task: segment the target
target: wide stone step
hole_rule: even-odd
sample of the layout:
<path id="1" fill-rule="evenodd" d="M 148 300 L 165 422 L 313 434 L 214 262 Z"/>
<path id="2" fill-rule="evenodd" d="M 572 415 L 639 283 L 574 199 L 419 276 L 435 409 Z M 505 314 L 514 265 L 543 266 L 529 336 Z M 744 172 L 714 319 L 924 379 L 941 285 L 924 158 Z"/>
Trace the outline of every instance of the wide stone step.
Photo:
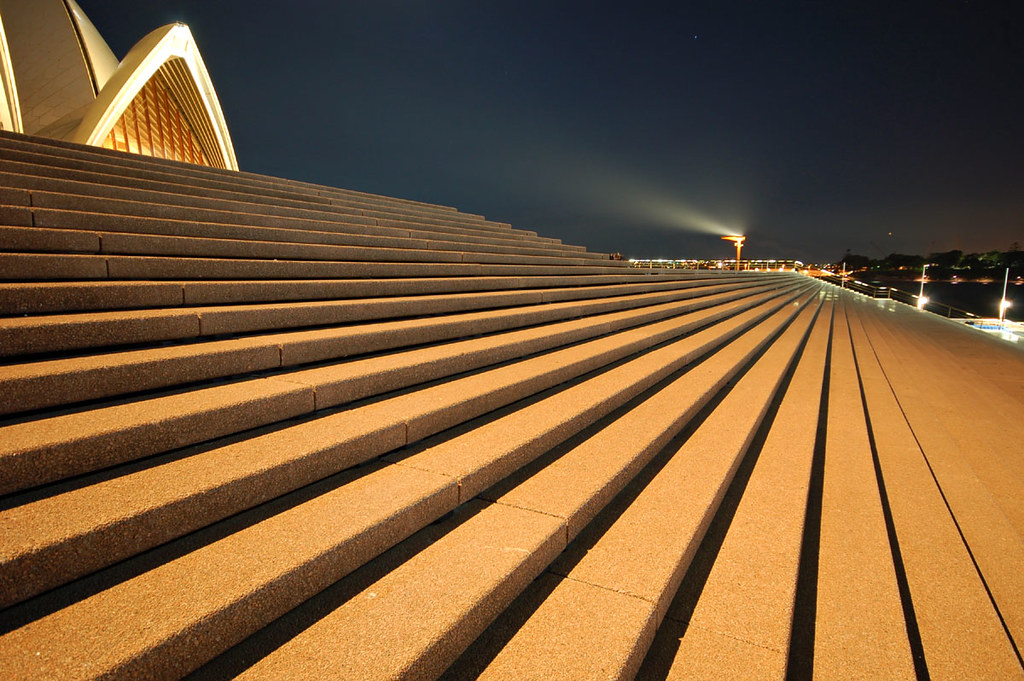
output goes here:
<path id="1" fill-rule="evenodd" d="M 328 675 L 349 675 L 360 678 L 396 678 L 415 675 L 431 678 L 439 674 L 528 583 L 574 535 L 574 522 L 583 522 L 593 508 L 602 508 L 624 478 L 631 477 L 636 465 L 675 423 L 649 418 L 670 399 L 662 388 L 633 408 L 503 495 L 489 491 L 481 496 L 493 502 L 422 551 L 361 590 L 250 667 L 241 676 L 251 678 L 303 675 L 318 667 Z M 749 348 L 748 337 L 761 335 L 759 326 L 717 352 L 691 371 L 702 371 L 705 378 L 689 382 L 689 399 L 697 403 L 726 382 L 736 360 Z M 559 490 L 553 497 L 569 503 L 558 511 L 536 508 L 522 498 L 512 498 L 523 484 Z M 526 527 L 537 527 L 531 541 L 503 531 L 496 537 L 485 530 L 492 518 L 513 515 Z M 572 481 L 563 477 L 559 464 L 567 458 L 600 456 L 604 452 L 608 465 L 576 467 L 577 475 Z M 402 465 L 434 470 L 431 449 L 400 461 Z M 687 349 L 670 346 L 657 351 L 665 359 L 672 354 L 679 363 L 701 346 L 695 339 Z M 636 435 L 625 448 L 618 428 L 629 428 Z M 491 555 L 496 569 L 479 569 L 478 563 Z M 494 540 L 481 542 L 466 541 L 467 534 Z M 447 577 L 443 581 L 432 577 L 441 569 Z M 465 486 L 460 483 L 460 500 L 466 501 Z M 437 603 L 454 605 L 438 612 Z M 369 653 L 373 650 L 388 650 L 389 655 Z M 744 328 L 734 326 L 730 338 Z M 333 592 L 325 597 L 335 602 L 337 596 Z M 538 548 L 515 550 L 524 544 Z M 340 583 L 334 590 L 350 590 Z M 790 308 L 779 314 L 791 317 Z"/>
<path id="2" fill-rule="evenodd" d="M 625 295 L 687 290 L 697 295 L 714 293 L 731 284 L 705 280 L 676 282 L 671 284 L 541 289 L 395 297 L 244 305 L 183 307 L 175 309 L 134 310 L 0 319 L 1 356 L 63 352 L 84 348 L 136 344 L 273 330 L 328 326 L 375 320 L 439 315 L 475 310 L 496 309 L 574 300 L 579 301 Z"/>
<path id="3" fill-rule="evenodd" d="M 0 590 L 18 600 L 171 538 L 243 508 L 232 508 L 241 495 L 249 506 L 443 430 L 592 371 L 729 314 L 740 313 L 735 319 L 697 335 L 720 343 L 729 331 L 758 313 L 741 311 L 752 302 L 706 311 L 605 337 L 378 401 L 327 414 L 237 442 L 201 447 L 184 458 L 174 456 L 165 463 L 60 494 L 17 506 L 0 517 L 0 523 L 22 539 L 8 543 L 0 572 Z M 616 381 L 614 391 L 626 395 L 642 381 Z M 775 298 L 761 303 L 761 308 L 783 304 Z M 697 341 L 687 341 L 673 348 L 676 353 Z M 673 365 L 658 364 L 661 372 L 672 370 Z"/>
<path id="4" fill-rule="evenodd" d="M 326 197 L 332 199 L 365 201 L 375 205 L 392 205 L 414 210 L 444 213 L 460 213 L 455 208 L 418 201 L 384 196 L 245 172 L 237 172 L 120 152 L 50 139 L 30 137 L 0 130 L 0 148 L 38 153 L 55 160 L 105 164 L 105 172 L 119 172 L 134 177 L 157 176 L 182 181 L 193 180 L 200 186 L 221 183 L 231 186 L 251 186 L 257 191 L 286 191 L 293 194 Z"/>
<path id="5" fill-rule="evenodd" d="M 144 256 L 20 254 L 0 253 L 0 280 L 18 280 L 41 281 L 90 279 L 228 279 L 363 278 L 445 276 L 515 276 L 554 275 L 566 273 L 566 267 L 561 265 L 510 264 L 452 263 L 339 262 L 329 261 L 227 259 Z M 610 260 L 602 264 L 574 265 L 572 271 L 579 274 L 602 274 L 622 268 Z"/>
<path id="6" fill-rule="evenodd" d="M 1020 674 L 1020 664 L 1004 627 L 1014 621 L 1013 607 L 1002 580 L 991 595 L 1000 599 L 994 603 L 953 518 L 912 429 L 892 391 L 863 321 L 861 312 L 851 319 L 851 335 L 867 412 L 894 529 L 899 539 L 899 553 L 912 603 L 921 648 L 931 678 L 981 677 L 990 678 L 1012 678 Z M 1011 475 L 1005 479 L 1019 486 L 1021 480 Z"/>
<path id="7" fill-rule="evenodd" d="M 914 678 L 914 668 L 874 465 L 870 454 L 871 448 L 852 351 L 847 315 L 840 315 L 834 328 L 831 349 L 827 425 L 825 445 L 816 603 L 815 609 L 814 674 L 834 678 L 850 668 L 862 669 L 870 676 L 887 675 L 893 678 Z"/>
<path id="8" fill-rule="evenodd" d="M 784 323 L 793 322 L 778 339 L 736 340 L 735 351 L 742 361 L 771 341 L 770 345 L 682 446 L 669 448 L 666 461 L 624 509 L 617 509 L 608 527 L 594 522 L 548 570 L 552 577 L 536 587 L 547 592 L 539 608 L 523 611 L 511 607 L 494 626 L 499 631 L 516 622 L 511 639 L 492 654 L 483 650 L 486 638 L 466 658 L 467 663 L 494 658 L 479 674 L 480 678 L 536 678 L 546 673 L 552 678 L 629 678 L 635 675 L 706 530 L 764 418 L 817 312 L 816 306 L 806 306 L 795 321 L 791 309 L 758 327 L 758 332 L 776 333 Z M 687 382 L 682 377 L 651 400 L 652 413 L 663 412 L 668 404 L 677 404 Z M 568 612 L 579 611 L 571 628 L 563 628 Z M 644 441 L 643 428 L 637 425 L 634 440 Z M 648 414 L 637 414 L 644 424 L 650 423 Z M 626 424 L 627 416 L 614 425 Z"/>
<path id="9" fill-rule="evenodd" d="M 398 541 L 460 503 L 453 478 L 420 470 L 410 461 L 332 477 L 303 494 L 310 499 L 297 504 L 284 500 L 228 520 L 228 525 L 245 525 L 239 530 L 40 619 L 32 620 L 0 639 L 0 660 L 9 661 L 8 674 L 59 673 L 63 664 L 76 664 L 64 656 L 28 654 L 24 642 L 49 635 L 48 630 L 76 631 L 75 649 L 95 651 L 93 672 L 146 673 L 170 664 L 184 671 L 254 631 Z M 787 298 L 768 302 L 683 341 L 686 350 L 673 352 L 679 364 L 710 350 L 785 304 Z M 148 611 L 159 624 L 128 638 L 112 628 L 86 627 L 85 623 L 133 603 L 147 592 Z M 381 441 L 383 432 L 391 428 L 377 417 L 364 421 L 378 432 L 367 444 Z M 341 464 L 336 455 L 329 455 L 328 470 L 311 471 L 309 465 L 302 467 L 317 480 Z M 182 611 L 177 594 L 183 589 L 194 596 L 191 607 Z M 280 480 L 299 485 L 304 474 L 294 469 Z M 196 475 L 179 474 L 167 482 L 202 482 Z M 228 472 L 220 464 L 202 468 L 209 475 L 224 475 Z M 222 575 L 200 588 L 197 575 Z M 186 515 L 192 518 L 211 511 L 199 511 L 192 503 Z M 351 417 L 335 426 L 350 430 L 356 427 Z M 558 372 L 565 362 L 543 357 Z M 409 406 L 429 404 L 429 400 L 407 398 Z M 448 385 L 439 387 L 454 395 L 466 392 Z M 265 516 L 275 504 L 288 509 Z M 536 371 L 510 371 L 511 375 L 535 375 Z M 367 487 L 372 485 L 376 502 L 369 502 Z M 124 536 L 124 541 L 137 542 L 139 533 Z M 288 540 L 290 549 L 281 551 L 276 544 Z M 178 465 L 197 460 L 193 456 L 177 460 Z M 262 468 L 250 455 L 246 465 Z M 301 526 L 303 542 L 294 541 Z M 165 527 L 163 523 L 152 523 L 150 529 Z M 107 636 L 119 636 L 119 641 L 105 641 Z M 315 431 L 324 437 L 325 427 Z M 613 382 L 622 389 L 621 378 Z"/>
<path id="10" fill-rule="evenodd" d="M 383 355 L 252 378 L 241 383 L 204 387 L 105 406 L 99 406 L 47 418 L 24 420 L 0 428 L 0 462 L 2 493 L 88 471 L 207 440 L 313 411 L 337 406 L 374 395 L 593 338 L 597 336 L 717 306 L 722 308 L 713 314 L 727 314 L 745 294 L 741 292 L 710 293 L 684 303 L 673 302 L 601 314 Z"/>
<path id="11" fill-rule="evenodd" d="M 30 191 L 34 208 L 90 213 L 186 220 L 231 224 L 254 224 L 266 226 L 294 224 L 300 219 L 307 222 L 346 225 L 412 226 L 426 232 L 462 234 L 526 240 L 541 243 L 552 243 L 532 231 L 490 228 L 487 224 L 470 221 L 447 220 L 421 216 L 332 206 L 327 209 L 299 208 L 283 208 L 247 202 L 188 197 L 168 193 L 106 188 L 101 185 L 30 177 L 0 172 L 0 178 L 5 186 Z"/>
<path id="12" fill-rule="evenodd" d="M 390 235 L 438 238 L 446 235 L 488 238 L 506 243 L 545 244 L 558 248 L 562 246 L 526 230 L 500 232 L 447 224 L 428 224 L 411 218 L 397 219 L 383 219 L 358 215 L 305 212 L 299 215 L 272 215 L 249 211 L 230 210 L 230 205 L 213 208 L 194 208 L 157 203 L 91 197 L 39 191 L 30 191 L 35 226 L 87 229 L 107 229 L 105 223 L 114 219 L 131 220 L 130 225 L 140 224 L 135 220 L 146 219 L 156 221 L 182 221 L 251 227 L 305 229 L 313 228 L 326 231 L 369 233 L 391 230 Z M 22 210 L 17 203 L 12 202 L 14 207 Z"/>
<path id="13" fill-rule="evenodd" d="M 398 278 L 379 280 L 300 280 L 184 281 L 172 282 L 133 281 L 0 283 L 0 315 L 21 315 L 186 306 L 305 301 L 327 301 L 368 297 L 424 295 L 570 287 L 584 289 L 591 286 L 606 286 L 612 295 L 617 295 L 617 285 L 641 287 L 633 291 L 660 290 L 678 286 L 733 282 L 741 279 L 725 274 L 695 276 L 691 273 L 649 274 L 636 270 L 626 270 L 610 275 L 575 275 L 518 277 Z"/>
<path id="14" fill-rule="evenodd" d="M 265 241 L 251 239 L 205 238 L 75 230 L 13 228 L 0 228 L 0 243 L 7 251 L 100 253 L 104 254 L 220 258 L 384 262 L 422 262 L 525 263 L 571 267 L 606 262 L 590 257 L 578 257 L 565 253 L 518 253 L 513 249 L 495 251 L 456 248 L 459 244 L 450 244 L 452 248 L 432 248 L 430 241 L 417 248 L 382 245 L 369 246 Z"/>
<path id="15" fill-rule="evenodd" d="M 0 208 L 10 212 L 8 224 L 15 226 L 34 225 L 36 229 L 57 229 L 199 237 L 289 241 L 297 243 L 337 243 L 343 245 L 372 245 L 398 247 L 424 242 L 444 245 L 449 250 L 463 244 L 469 249 L 487 250 L 483 247 L 518 249 L 513 251 L 550 253 L 605 259 L 601 254 L 587 254 L 583 250 L 514 235 L 483 234 L 454 229 L 444 231 L 428 229 L 414 223 L 395 223 L 391 226 L 374 223 L 298 221 L 286 218 L 232 223 L 78 212 L 70 210 L 53 210 L 35 207 L 30 210 L 12 203 L 8 208 Z"/>
<path id="16" fill-rule="evenodd" d="M 480 217 L 447 210 L 432 210 L 411 206 L 334 198 L 313 194 L 299 194 L 273 190 L 267 187 L 252 187 L 236 184 L 213 186 L 208 182 L 191 182 L 180 176 L 146 179 L 134 174 L 111 174 L 109 165 L 73 162 L 57 157 L 15 152 L 0 147 L 0 171 L 7 186 L 46 191 L 160 202 L 191 206 L 214 205 L 214 201 L 248 203 L 273 209 L 316 210 L 334 213 L 363 215 L 384 219 L 407 219 L 431 224 L 460 224 L 477 229 L 484 228 L 502 231 L 511 231 L 507 224 L 488 221 Z"/>
<path id="17" fill-rule="evenodd" d="M 71 597 L 73 602 L 59 609 L 48 600 L 6 611 L 8 626 L 17 626 L 0 637 L 0 674 L 9 679 L 122 677 L 177 677 L 289 610 L 456 506 L 456 484 L 439 476 L 399 466 L 369 467 L 331 478 L 291 498 L 257 509 L 155 554 L 157 566 L 123 564 L 94 580 L 79 584 L 85 593 L 55 592 L 54 598 Z M 33 605 L 50 613 L 41 617 L 31 611 Z"/>
<path id="18" fill-rule="evenodd" d="M 1024 437 L 1024 356 L 1015 347 L 891 301 L 875 301 L 793 274 L 645 270 L 451 208 L 0 133 L 0 472 L 0 678 L 348 677 L 353 678 L 676 678 L 853 676 L 1022 678 L 1024 483 L 1014 442 Z"/>
<path id="19" fill-rule="evenodd" d="M 636 676 L 640 679 L 689 678 L 742 678 L 749 675 L 785 679 L 794 615 L 794 606 L 824 378 L 832 316 L 832 301 L 824 301 L 794 368 L 783 386 L 784 393 L 775 399 L 776 410 L 769 414 L 763 441 L 755 435 L 749 452 L 722 504 L 732 511 L 716 514 L 700 547 L 691 550 L 690 565 Z M 730 435 L 733 429 L 726 424 L 720 432 Z M 730 394 L 741 395 L 739 384 Z"/>
<path id="20" fill-rule="evenodd" d="M 381 249 L 394 254 L 400 249 L 490 253 L 597 260 L 606 260 L 602 255 L 516 241 L 456 236 L 447 241 L 445 235 L 431 235 L 427 238 L 418 238 L 258 227 L 230 226 L 179 221 L 125 219 L 115 220 L 93 216 L 97 227 L 88 229 L 73 227 L 40 227 L 0 226 L 0 246 L 7 251 L 36 252 L 112 252 L 198 254 L 215 254 L 226 249 L 248 249 L 257 254 L 283 248 L 304 248 L 314 254 L 319 246 L 336 247 L 324 253 L 339 252 L 336 248 L 360 248 Z M 47 221 L 38 211 L 33 217 L 40 226 Z M 73 215 L 73 222 L 81 222 L 81 215 Z"/>
<path id="21" fill-rule="evenodd" d="M 938 393 L 929 391 L 934 377 L 928 379 L 929 364 L 922 361 L 919 331 L 931 324 L 934 335 L 936 324 L 954 324 L 945 320 L 922 319 L 919 313 L 892 330 L 885 311 L 876 309 L 861 312 L 872 350 L 882 365 L 888 386 L 895 395 L 922 457 L 932 475 L 981 580 L 1007 634 L 1018 651 L 1024 641 L 1024 592 L 1017 577 L 1024 568 L 1024 547 L 1014 511 L 1021 499 L 1013 494 L 1022 482 L 1016 458 L 1006 458 L 1005 434 L 1012 436 L 1019 423 L 992 420 L 1002 430 L 984 447 L 986 435 L 979 433 L 978 423 L 991 417 L 986 410 L 1013 398 L 995 389 L 984 392 L 984 401 L 971 402 L 980 384 L 971 373 L 946 375 L 948 382 Z M 942 329 L 944 339 L 954 344 L 965 328 Z M 961 582 L 955 589 L 975 588 L 979 582 Z M 901 316 L 917 310 L 893 310 Z M 996 345 L 993 353 L 1007 350 Z M 959 412 L 957 419 L 944 416 Z M 982 447 L 971 441 L 979 437 Z M 993 651 L 993 659 L 998 659 L 1000 653 Z"/>
<path id="22" fill-rule="evenodd" d="M 0 372 L 0 413 L 12 413 L 148 390 L 311 363 L 494 332 L 586 315 L 645 306 L 661 301 L 684 300 L 692 295 L 687 291 L 681 291 L 637 296 L 628 296 L 580 302 L 575 301 L 501 310 L 492 310 L 302 331 L 298 331 L 152 348 L 14 364 Z M 779 280 L 734 294 L 741 297 L 789 283 Z M 655 314 L 672 314 L 656 310 Z"/>

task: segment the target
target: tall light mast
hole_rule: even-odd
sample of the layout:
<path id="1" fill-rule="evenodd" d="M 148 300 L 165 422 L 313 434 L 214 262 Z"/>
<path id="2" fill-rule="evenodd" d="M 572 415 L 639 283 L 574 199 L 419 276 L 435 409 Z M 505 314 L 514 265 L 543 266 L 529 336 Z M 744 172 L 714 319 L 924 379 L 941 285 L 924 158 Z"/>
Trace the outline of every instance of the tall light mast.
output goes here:
<path id="1" fill-rule="evenodd" d="M 736 270 L 740 271 L 740 259 L 742 246 L 746 237 L 744 236 L 723 236 L 722 239 L 735 242 L 736 250 Z"/>

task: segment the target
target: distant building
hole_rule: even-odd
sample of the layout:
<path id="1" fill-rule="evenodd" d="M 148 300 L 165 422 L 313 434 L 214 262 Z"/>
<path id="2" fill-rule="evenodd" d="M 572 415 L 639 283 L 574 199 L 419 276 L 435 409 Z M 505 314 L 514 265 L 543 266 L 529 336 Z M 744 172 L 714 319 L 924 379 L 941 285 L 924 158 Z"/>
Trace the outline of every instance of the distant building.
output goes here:
<path id="1" fill-rule="evenodd" d="M 70 141 L 197 164 L 238 170 L 234 150 L 214 87 L 189 28 L 181 23 L 159 27 L 140 40 L 120 62 L 74 0 L 0 0 L 0 129 Z"/>

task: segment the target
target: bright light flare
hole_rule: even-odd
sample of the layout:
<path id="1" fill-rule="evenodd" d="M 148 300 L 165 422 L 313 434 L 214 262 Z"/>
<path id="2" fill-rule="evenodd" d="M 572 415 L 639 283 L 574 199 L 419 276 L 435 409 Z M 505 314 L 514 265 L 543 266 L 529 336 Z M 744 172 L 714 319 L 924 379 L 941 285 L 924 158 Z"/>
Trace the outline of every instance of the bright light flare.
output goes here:
<path id="1" fill-rule="evenodd" d="M 925 296 L 919 296 L 917 303 L 918 309 L 923 309 L 925 305 L 929 302 L 929 298 Z"/>

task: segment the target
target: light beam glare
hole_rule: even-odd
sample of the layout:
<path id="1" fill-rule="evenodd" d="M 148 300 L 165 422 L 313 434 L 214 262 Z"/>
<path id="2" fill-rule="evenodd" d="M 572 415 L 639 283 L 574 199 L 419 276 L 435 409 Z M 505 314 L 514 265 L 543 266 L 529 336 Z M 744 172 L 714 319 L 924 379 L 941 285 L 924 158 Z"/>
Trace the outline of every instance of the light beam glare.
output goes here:
<path id="1" fill-rule="evenodd" d="M 633 207 L 636 214 L 646 216 L 651 222 L 673 228 L 722 236 L 744 234 L 746 230 L 741 221 L 728 221 L 720 220 L 678 199 L 646 194 L 637 194 L 637 200 Z"/>
<path id="2" fill-rule="evenodd" d="M 742 200 L 728 199 L 729 209 L 720 212 L 730 215 L 714 216 L 711 211 L 697 207 L 681 197 L 682 192 L 655 185 L 638 176 L 624 172 L 622 168 L 598 158 L 593 154 L 565 154 L 561 164 L 550 163 L 548 167 L 562 166 L 558 186 L 562 193 L 572 192 L 592 206 L 599 207 L 608 215 L 612 215 L 634 225 L 641 225 L 721 236 L 745 234 L 749 223 Z M 683 191 L 692 192 L 701 190 L 691 187 Z M 722 199 L 713 202 L 721 204 Z"/>

